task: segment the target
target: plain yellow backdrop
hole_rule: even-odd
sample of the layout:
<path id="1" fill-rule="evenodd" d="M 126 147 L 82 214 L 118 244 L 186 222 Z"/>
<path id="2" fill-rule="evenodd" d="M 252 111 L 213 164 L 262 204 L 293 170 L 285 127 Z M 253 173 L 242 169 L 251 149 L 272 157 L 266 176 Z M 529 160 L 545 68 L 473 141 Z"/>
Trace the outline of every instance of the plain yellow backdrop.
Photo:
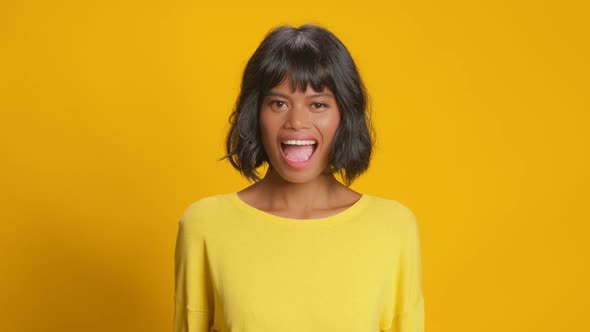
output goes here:
<path id="1" fill-rule="evenodd" d="M 0 331 L 171 331 L 173 307 L 173 252 L 178 219 L 189 204 L 205 196 L 239 190 L 249 184 L 225 161 L 217 161 L 224 153 L 224 139 L 245 63 L 269 29 L 281 24 L 317 23 L 331 30 L 349 47 L 369 90 L 378 141 L 370 170 L 351 186 L 356 190 L 401 201 L 417 214 L 421 233 L 427 332 L 494 331 L 588 331 L 589 285 L 589 124 L 589 16 L 586 1 L 449 1 L 367 1 L 346 3 L 339 1 L 246 2 L 156 1 L 27 1 L 2 4 L 2 73 L 0 99 L 1 210 Z"/>

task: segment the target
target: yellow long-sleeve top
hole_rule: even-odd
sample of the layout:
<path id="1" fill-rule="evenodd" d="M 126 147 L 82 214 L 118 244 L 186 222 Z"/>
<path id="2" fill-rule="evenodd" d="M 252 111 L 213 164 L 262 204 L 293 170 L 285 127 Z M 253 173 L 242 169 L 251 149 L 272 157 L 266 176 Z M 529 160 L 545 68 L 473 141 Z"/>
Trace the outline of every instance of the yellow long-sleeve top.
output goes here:
<path id="1" fill-rule="evenodd" d="M 189 205 L 179 221 L 175 252 L 175 295 L 174 332 L 381 332 L 424 332 L 424 298 L 422 288 L 422 270 L 418 226 L 415 216 L 410 209 L 396 201 L 365 194 L 353 205 L 340 213 L 325 218 L 311 219 L 294 219 L 277 216 L 258 209 L 242 201 L 236 192 L 205 197 Z"/>

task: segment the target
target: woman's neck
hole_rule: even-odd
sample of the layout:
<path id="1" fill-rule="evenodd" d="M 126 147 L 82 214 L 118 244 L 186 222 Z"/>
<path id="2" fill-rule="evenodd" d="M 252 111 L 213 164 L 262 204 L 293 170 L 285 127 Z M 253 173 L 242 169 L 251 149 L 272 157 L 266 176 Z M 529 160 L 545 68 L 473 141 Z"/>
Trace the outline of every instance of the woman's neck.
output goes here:
<path id="1" fill-rule="evenodd" d="M 334 201 L 338 200 L 339 194 L 348 189 L 342 184 L 330 173 L 322 173 L 314 179 L 308 182 L 302 183 L 294 183 L 287 181 L 276 172 L 269 168 L 264 178 L 253 186 L 260 199 L 264 199 L 272 210 L 297 210 L 318 209 L 327 208 L 334 205 Z"/>

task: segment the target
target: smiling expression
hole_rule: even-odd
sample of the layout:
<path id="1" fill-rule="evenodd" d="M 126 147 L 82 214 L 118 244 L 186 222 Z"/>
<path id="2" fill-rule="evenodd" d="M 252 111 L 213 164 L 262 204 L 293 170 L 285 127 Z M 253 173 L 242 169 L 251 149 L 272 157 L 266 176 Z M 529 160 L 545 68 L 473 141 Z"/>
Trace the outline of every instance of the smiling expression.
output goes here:
<path id="1" fill-rule="evenodd" d="M 326 86 L 323 91 L 315 91 L 309 84 L 304 92 L 299 89 L 293 93 L 290 77 L 287 76 L 283 81 L 268 92 L 264 97 L 260 106 L 259 120 L 263 145 L 269 159 L 270 164 L 286 181 L 300 183 L 312 180 L 325 171 L 328 166 L 330 149 L 334 135 L 340 123 L 340 113 L 333 92 Z M 286 156 L 283 143 L 288 140 L 305 140 L 297 144 L 307 144 L 315 141 L 313 153 L 306 162 L 297 162 L 289 161 Z"/>

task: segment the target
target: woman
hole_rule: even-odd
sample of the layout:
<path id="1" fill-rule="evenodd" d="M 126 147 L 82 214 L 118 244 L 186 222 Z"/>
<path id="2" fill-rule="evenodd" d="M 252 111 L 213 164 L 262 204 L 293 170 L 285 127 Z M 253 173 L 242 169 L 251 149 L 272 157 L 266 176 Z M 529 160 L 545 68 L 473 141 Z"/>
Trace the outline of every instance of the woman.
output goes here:
<path id="1" fill-rule="evenodd" d="M 373 144 L 365 89 L 352 57 L 340 40 L 325 28 L 308 24 L 297 28 L 282 26 L 270 31 L 247 64 L 235 109 L 230 118 L 231 127 L 226 140 L 227 158 L 236 169 L 255 183 L 240 191 L 203 198 L 188 207 L 179 222 L 175 256 L 175 302 L 174 331 L 204 332 L 209 331 L 299 332 L 330 331 L 373 332 L 386 331 L 418 332 L 424 330 L 424 303 L 419 233 L 415 216 L 408 208 L 396 201 L 357 192 L 349 188 L 351 182 L 368 168 Z M 265 163 L 269 166 L 262 179 L 255 170 Z M 345 184 L 339 182 L 334 175 L 339 173 Z"/>

